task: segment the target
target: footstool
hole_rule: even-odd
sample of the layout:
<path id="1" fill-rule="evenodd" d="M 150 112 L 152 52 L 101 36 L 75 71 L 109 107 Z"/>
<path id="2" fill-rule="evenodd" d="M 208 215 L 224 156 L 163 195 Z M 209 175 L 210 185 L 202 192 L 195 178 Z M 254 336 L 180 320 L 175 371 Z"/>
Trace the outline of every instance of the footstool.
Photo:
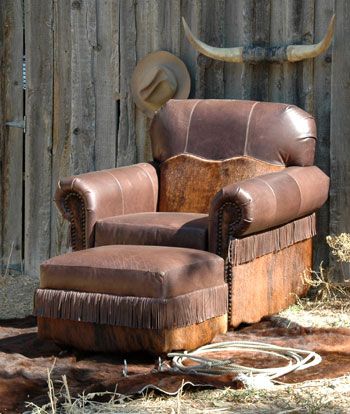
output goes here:
<path id="1" fill-rule="evenodd" d="M 210 342 L 217 334 L 227 332 L 227 286 L 224 281 L 224 260 L 217 255 L 203 251 L 184 248 L 150 246 L 110 245 L 65 254 L 48 260 L 41 265 L 40 287 L 35 294 L 34 312 L 38 320 L 38 333 L 40 338 L 52 339 L 59 343 L 90 351 L 122 352 L 146 351 L 156 354 L 162 354 L 173 350 L 192 349 Z"/>

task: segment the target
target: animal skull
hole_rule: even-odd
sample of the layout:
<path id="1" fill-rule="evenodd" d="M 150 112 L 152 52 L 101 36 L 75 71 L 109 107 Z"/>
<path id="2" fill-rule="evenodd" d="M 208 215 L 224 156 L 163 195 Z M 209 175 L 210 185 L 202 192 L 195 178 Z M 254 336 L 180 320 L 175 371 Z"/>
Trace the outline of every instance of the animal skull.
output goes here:
<path id="1" fill-rule="evenodd" d="M 196 38 L 191 31 L 184 18 L 182 20 L 186 36 L 195 49 L 202 54 L 214 59 L 228 62 L 237 63 L 245 62 L 246 63 L 256 63 L 260 61 L 279 62 L 287 61 L 294 62 L 316 57 L 325 51 L 330 45 L 334 33 L 335 19 L 335 15 L 333 15 L 330 21 L 325 37 L 319 43 L 310 45 L 291 45 L 287 46 L 266 48 L 258 47 L 242 47 L 224 48 L 214 47 L 207 44 Z"/>

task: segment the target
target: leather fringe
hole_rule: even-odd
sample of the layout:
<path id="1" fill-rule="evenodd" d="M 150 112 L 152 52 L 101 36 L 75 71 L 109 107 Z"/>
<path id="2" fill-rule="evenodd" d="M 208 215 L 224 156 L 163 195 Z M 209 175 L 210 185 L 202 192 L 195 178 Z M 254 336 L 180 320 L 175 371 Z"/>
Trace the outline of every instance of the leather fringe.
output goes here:
<path id="1" fill-rule="evenodd" d="M 314 213 L 312 215 L 296 220 L 280 227 L 272 230 L 238 239 L 233 239 L 230 241 L 229 252 L 229 263 L 234 266 L 249 262 L 259 257 L 270 253 L 274 253 L 294 244 L 312 237 L 316 234 L 316 218 Z"/>
<path id="2" fill-rule="evenodd" d="M 226 284 L 219 286 L 200 290 L 169 299 L 162 299 L 142 297 L 119 296 L 104 294 L 46 289 L 37 289 L 35 296 L 34 312 L 35 316 L 59 319 L 64 319 L 134 328 L 157 329 L 170 329 L 183 327 L 194 324 L 203 322 L 208 319 L 226 314 L 227 312 L 228 293 Z"/>

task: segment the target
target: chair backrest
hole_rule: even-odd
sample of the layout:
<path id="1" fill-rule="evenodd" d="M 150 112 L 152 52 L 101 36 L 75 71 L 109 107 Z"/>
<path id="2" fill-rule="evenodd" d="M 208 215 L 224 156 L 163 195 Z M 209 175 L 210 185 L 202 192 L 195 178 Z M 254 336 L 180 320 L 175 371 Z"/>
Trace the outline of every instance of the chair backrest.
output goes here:
<path id="1" fill-rule="evenodd" d="M 271 172 L 277 171 L 289 166 L 307 166 L 313 164 L 316 138 L 316 127 L 313 117 L 296 106 L 286 104 L 231 100 L 170 100 L 154 117 L 150 130 L 154 160 L 160 163 L 159 211 L 176 211 L 207 212 L 211 198 L 225 185 Z"/>

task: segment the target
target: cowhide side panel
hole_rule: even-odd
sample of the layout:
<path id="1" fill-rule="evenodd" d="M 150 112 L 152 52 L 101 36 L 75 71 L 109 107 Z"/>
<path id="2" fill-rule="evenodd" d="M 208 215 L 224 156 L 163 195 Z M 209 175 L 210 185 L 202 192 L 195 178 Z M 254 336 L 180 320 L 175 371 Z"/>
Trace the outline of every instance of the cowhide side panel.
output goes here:
<path id="1" fill-rule="evenodd" d="M 204 159 L 190 154 L 180 154 L 169 159 L 162 163 L 160 167 L 160 180 L 159 211 L 187 212 L 208 213 L 209 205 L 211 199 L 220 189 L 226 185 L 255 177 L 261 175 L 282 170 L 284 166 L 271 164 L 260 160 L 245 156 L 232 158 L 220 161 Z"/>
<path id="2" fill-rule="evenodd" d="M 66 346 L 68 345 L 81 350 L 103 352 L 121 352 L 125 353 L 136 352 L 146 352 L 158 356 L 174 350 L 193 349 L 211 342 L 216 335 L 223 334 L 227 331 L 227 314 L 221 316 L 215 317 L 198 324 L 194 324 L 180 328 L 158 330 L 133 328 L 92 323 L 68 320 L 38 317 L 38 334 L 40 339 L 50 339 Z"/>
<path id="3" fill-rule="evenodd" d="M 272 315 L 286 308 L 296 302 L 296 298 L 304 296 L 307 292 L 309 286 L 303 283 L 303 271 L 309 271 L 312 267 L 312 238 L 300 242 L 274 253 L 267 254 L 247 263 L 232 267 L 232 274 L 228 274 L 229 294 L 229 327 L 236 327 L 242 323 L 255 323 L 265 316 Z"/>

